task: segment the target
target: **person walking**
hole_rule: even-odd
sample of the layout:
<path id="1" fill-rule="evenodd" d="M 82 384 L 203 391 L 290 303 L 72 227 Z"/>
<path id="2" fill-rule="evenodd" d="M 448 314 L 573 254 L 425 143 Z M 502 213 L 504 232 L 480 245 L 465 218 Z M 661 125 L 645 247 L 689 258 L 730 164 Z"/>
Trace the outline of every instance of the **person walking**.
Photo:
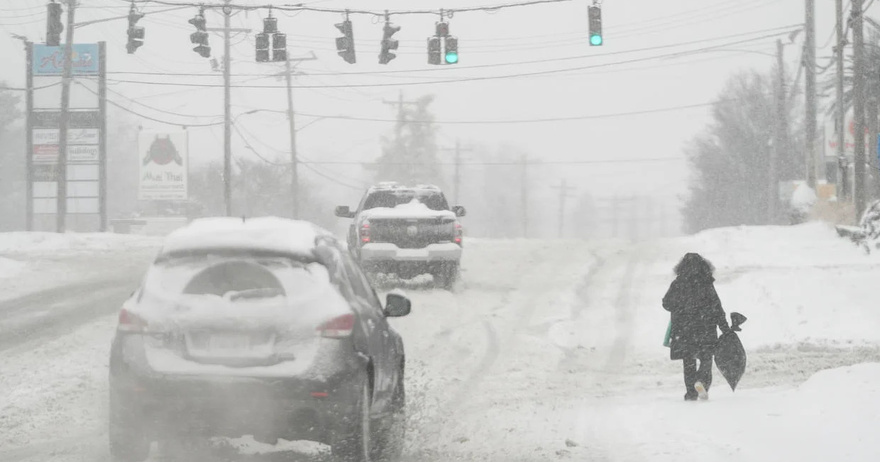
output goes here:
<path id="1" fill-rule="evenodd" d="M 686 389 L 685 400 L 708 399 L 708 392 L 712 382 L 713 353 L 718 340 L 717 327 L 724 333 L 730 330 L 721 302 L 714 287 L 714 268 L 710 262 L 697 253 L 687 253 L 675 267 L 676 277 L 663 299 L 662 306 L 671 313 L 670 330 L 670 359 L 683 361 L 684 380 Z"/>

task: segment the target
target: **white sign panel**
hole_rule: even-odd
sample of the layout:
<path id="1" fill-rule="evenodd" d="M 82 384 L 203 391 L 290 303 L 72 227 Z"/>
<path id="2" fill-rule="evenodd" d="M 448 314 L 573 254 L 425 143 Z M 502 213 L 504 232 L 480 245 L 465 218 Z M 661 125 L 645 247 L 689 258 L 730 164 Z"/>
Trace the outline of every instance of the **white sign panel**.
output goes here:
<path id="1" fill-rule="evenodd" d="M 70 128 L 68 131 L 68 145 L 99 145 L 99 129 L 84 129 Z M 32 137 L 34 145 L 58 145 L 60 137 L 58 129 L 33 129 Z"/>
<path id="2" fill-rule="evenodd" d="M 95 145 L 69 145 L 67 152 L 67 158 L 69 162 L 98 162 L 99 158 L 99 146 Z"/>
<path id="3" fill-rule="evenodd" d="M 139 194 L 139 200 L 186 200 L 188 196 L 188 138 L 186 132 L 163 133 L 149 132 L 141 132 L 139 139 L 139 163 L 140 167 Z"/>
<path id="4" fill-rule="evenodd" d="M 35 109 L 49 109 L 60 110 L 61 94 L 62 89 L 60 76 L 34 76 L 34 98 L 33 103 Z M 98 84 L 97 79 L 92 80 L 81 78 L 75 81 L 70 87 L 70 109 L 94 109 L 99 107 L 98 88 Z"/>

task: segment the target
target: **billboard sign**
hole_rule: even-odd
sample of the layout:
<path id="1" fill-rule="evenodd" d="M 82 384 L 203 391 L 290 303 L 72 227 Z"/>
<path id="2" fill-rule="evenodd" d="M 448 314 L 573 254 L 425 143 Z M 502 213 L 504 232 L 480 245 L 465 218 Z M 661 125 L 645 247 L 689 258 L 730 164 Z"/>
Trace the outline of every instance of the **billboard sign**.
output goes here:
<path id="1" fill-rule="evenodd" d="M 139 194 L 139 200 L 186 200 L 188 196 L 188 139 L 187 132 L 160 133 L 154 132 L 141 132 L 139 139 L 139 163 L 140 167 Z"/>
<path id="2" fill-rule="evenodd" d="M 33 44 L 33 55 L 32 72 L 34 76 L 55 75 L 62 75 L 64 67 L 64 46 L 50 46 L 39 44 Z M 97 75 L 99 71 L 99 44 L 74 44 L 72 58 L 72 74 L 77 75 Z"/>

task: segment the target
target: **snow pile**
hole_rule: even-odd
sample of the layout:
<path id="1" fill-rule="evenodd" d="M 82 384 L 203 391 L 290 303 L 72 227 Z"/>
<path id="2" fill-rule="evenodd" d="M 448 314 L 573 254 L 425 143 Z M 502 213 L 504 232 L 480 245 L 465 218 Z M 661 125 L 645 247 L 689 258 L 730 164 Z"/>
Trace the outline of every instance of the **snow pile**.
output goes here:
<path id="1" fill-rule="evenodd" d="M 455 213 L 447 210 L 433 210 L 415 198 L 410 203 L 398 205 L 393 208 L 379 207 L 363 211 L 361 216 L 371 219 L 419 218 L 443 218 L 456 219 Z"/>
<path id="2" fill-rule="evenodd" d="M 615 449 L 614 461 L 678 461 L 683 460 L 750 461 L 767 460 L 806 461 L 838 460 L 871 461 L 880 459 L 880 439 L 876 438 L 876 429 L 880 427 L 880 416 L 876 405 L 880 400 L 880 364 L 870 363 L 818 372 L 796 389 L 756 389 L 739 391 L 734 395 L 721 384 L 713 388 L 711 401 L 704 403 L 684 403 L 679 396 L 664 396 L 655 392 L 640 396 L 629 402 L 615 399 L 596 408 L 578 410 L 603 415 L 602 422 L 590 422 L 598 440 Z"/>
<path id="3" fill-rule="evenodd" d="M 161 243 L 161 239 L 151 237 L 105 233 L 69 233 L 63 234 L 43 232 L 6 232 L 0 234 L 0 254 L 44 254 L 77 253 L 97 251 L 114 251 L 155 247 Z"/>
<path id="4" fill-rule="evenodd" d="M 0 279 L 10 278 L 22 272 L 25 268 L 25 264 L 17 260 L 6 258 L 0 257 Z"/>
<path id="5" fill-rule="evenodd" d="M 317 236 L 330 236 L 328 232 L 308 222 L 298 221 L 275 217 L 262 217 L 244 220 L 236 218 L 221 217 L 194 220 L 191 224 L 169 234 L 163 247 L 163 253 L 172 253 L 176 251 L 200 249 L 250 249 L 298 255 L 309 255 L 314 248 Z"/>
<path id="6" fill-rule="evenodd" d="M 814 190 L 805 183 L 802 183 L 797 186 L 791 198 L 790 204 L 793 211 L 805 216 L 809 214 L 817 200 L 817 196 Z"/>

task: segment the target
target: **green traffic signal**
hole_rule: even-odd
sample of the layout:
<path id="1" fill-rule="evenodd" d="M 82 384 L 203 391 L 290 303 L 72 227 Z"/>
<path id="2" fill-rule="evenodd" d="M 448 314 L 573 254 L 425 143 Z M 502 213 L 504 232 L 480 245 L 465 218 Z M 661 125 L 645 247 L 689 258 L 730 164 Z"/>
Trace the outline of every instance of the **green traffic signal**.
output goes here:
<path id="1" fill-rule="evenodd" d="M 601 35 L 591 35 L 590 40 L 591 47 L 592 46 L 601 46 L 603 43 L 603 39 Z"/>
<path id="2" fill-rule="evenodd" d="M 452 51 L 445 53 L 445 60 L 447 64 L 454 64 L 458 62 L 458 53 L 453 51 Z"/>

